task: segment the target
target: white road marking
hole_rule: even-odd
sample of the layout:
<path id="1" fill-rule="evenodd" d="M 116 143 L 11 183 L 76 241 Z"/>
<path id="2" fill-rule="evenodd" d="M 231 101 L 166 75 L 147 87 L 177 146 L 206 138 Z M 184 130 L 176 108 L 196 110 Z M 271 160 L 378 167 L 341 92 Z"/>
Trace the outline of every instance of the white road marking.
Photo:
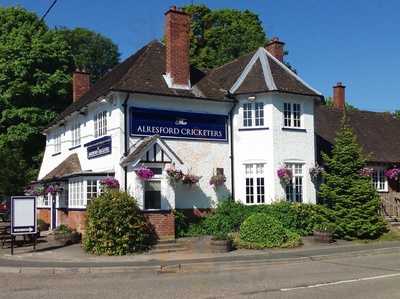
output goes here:
<path id="1" fill-rule="evenodd" d="M 392 274 L 389 274 L 376 276 L 359 278 L 355 279 L 337 281 L 333 282 L 316 284 L 314 285 L 303 286 L 290 288 L 284 288 L 280 289 L 280 291 L 284 292 L 297 290 L 311 288 L 317 288 L 327 286 L 345 284 L 363 281 L 375 280 L 380 279 L 396 277 L 400 276 L 400 273 L 396 273 Z"/>

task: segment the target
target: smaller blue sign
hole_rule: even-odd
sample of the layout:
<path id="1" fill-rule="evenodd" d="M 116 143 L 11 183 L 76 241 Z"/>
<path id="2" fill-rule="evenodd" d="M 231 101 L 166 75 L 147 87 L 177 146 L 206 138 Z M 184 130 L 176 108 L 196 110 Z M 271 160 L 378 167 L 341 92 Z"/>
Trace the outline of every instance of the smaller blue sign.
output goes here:
<path id="1" fill-rule="evenodd" d="M 112 141 L 111 136 L 107 136 L 103 137 L 85 144 L 84 146 L 87 147 L 87 155 L 88 159 L 91 159 L 111 154 L 112 150 Z"/>
<path id="2" fill-rule="evenodd" d="M 150 109 L 131 107 L 130 110 L 130 136 L 144 136 L 159 135 L 163 137 L 185 139 L 199 139 L 204 140 L 227 141 L 227 116 L 223 115 L 186 112 Z"/>

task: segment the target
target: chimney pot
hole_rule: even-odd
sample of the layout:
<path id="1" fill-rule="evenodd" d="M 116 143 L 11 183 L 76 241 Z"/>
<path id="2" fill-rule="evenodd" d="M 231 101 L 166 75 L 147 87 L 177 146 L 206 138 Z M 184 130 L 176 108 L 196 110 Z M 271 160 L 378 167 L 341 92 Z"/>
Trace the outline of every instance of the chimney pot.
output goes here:
<path id="1" fill-rule="evenodd" d="M 333 88 L 333 103 L 334 107 L 342 111 L 346 110 L 345 109 L 345 87 L 342 82 L 337 82 L 337 83 Z"/>
<path id="2" fill-rule="evenodd" d="M 73 74 L 73 102 L 75 102 L 79 100 L 90 88 L 90 75 L 88 72 L 77 69 L 76 69 Z"/>
<path id="3" fill-rule="evenodd" d="M 278 37 L 273 37 L 266 45 L 265 47 L 268 52 L 278 60 L 281 62 L 283 62 L 284 54 L 284 47 L 285 43 L 281 41 L 280 41 Z"/>
<path id="4" fill-rule="evenodd" d="M 190 16 L 186 13 L 174 6 L 166 12 L 165 38 L 166 46 L 166 74 L 165 78 L 170 88 L 185 89 L 190 89 L 190 75 L 189 52 L 189 42 L 190 20 Z"/>

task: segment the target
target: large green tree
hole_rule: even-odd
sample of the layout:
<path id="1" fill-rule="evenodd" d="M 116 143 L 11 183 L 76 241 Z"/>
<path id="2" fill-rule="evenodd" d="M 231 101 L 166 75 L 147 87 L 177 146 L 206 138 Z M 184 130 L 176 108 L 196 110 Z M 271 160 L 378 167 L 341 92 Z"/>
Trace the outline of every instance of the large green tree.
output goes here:
<path id="1" fill-rule="evenodd" d="M 383 219 L 379 214 L 380 202 L 379 196 L 372 184 L 370 177 L 361 175 L 361 170 L 366 166 L 366 160 L 351 128 L 346 124 L 346 120 L 344 119 L 340 130 L 337 135 L 331 156 L 323 153 L 326 170 L 324 174 L 324 180 L 320 187 L 319 197 L 332 209 L 334 218 L 337 226 L 336 233 L 338 237 L 347 239 L 364 238 L 370 239 L 378 237 L 385 231 L 386 225 Z"/>
<path id="2" fill-rule="evenodd" d="M 71 91 L 71 73 L 73 69 L 73 62 L 68 45 L 61 36 L 48 29 L 45 23 L 39 20 L 38 16 L 19 7 L 0 8 L 0 162 L 2 166 L 2 172 L 0 186 L 0 194 L 11 194 L 21 193 L 24 185 L 36 177 L 40 161 L 40 156 L 43 149 L 45 137 L 40 133 L 53 118 L 69 104 Z"/>
<path id="3" fill-rule="evenodd" d="M 120 56 L 117 45 L 112 42 L 112 40 L 100 34 L 84 28 L 78 28 L 72 29 L 62 28 L 57 30 L 57 32 L 68 44 L 74 60 L 75 66 L 80 69 L 84 69 L 90 73 L 91 75 L 92 82 L 95 82 L 117 64 L 119 63 Z"/>
<path id="4" fill-rule="evenodd" d="M 396 110 L 393 114 L 395 118 L 400 119 L 400 110 Z"/>
<path id="5" fill-rule="evenodd" d="M 189 5 L 182 8 L 192 16 L 190 54 L 192 64 L 200 68 L 209 69 L 219 66 L 250 52 L 261 46 L 265 45 L 267 39 L 260 20 L 258 16 L 248 10 L 243 11 L 231 9 L 224 9 L 212 10 L 204 5 Z"/>

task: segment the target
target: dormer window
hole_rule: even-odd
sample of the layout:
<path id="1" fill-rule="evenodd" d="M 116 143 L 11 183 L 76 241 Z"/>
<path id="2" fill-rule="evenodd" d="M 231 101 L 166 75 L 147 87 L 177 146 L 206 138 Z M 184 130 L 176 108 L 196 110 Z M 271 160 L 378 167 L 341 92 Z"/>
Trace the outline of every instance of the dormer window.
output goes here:
<path id="1" fill-rule="evenodd" d="M 264 104 L 260 102 L 256 102 L 252 103 L 244 103 L 243 106 L 243 127 L 263 127 L 264 125 Z"/>
<path id="2" fill-rule="evenodd" d="M 297 103 L 284 103 L 284 127 L 291 128 L 301 128 L 301 105 Z"/>
<path id="3" fill-rule="evenodd" d="M 107 134 L 107 111 L 104 111 L 100 112 L 95 115 L 94 124 L 94 130 L 95 138 L 99 137 L 104 136 Z"/>

